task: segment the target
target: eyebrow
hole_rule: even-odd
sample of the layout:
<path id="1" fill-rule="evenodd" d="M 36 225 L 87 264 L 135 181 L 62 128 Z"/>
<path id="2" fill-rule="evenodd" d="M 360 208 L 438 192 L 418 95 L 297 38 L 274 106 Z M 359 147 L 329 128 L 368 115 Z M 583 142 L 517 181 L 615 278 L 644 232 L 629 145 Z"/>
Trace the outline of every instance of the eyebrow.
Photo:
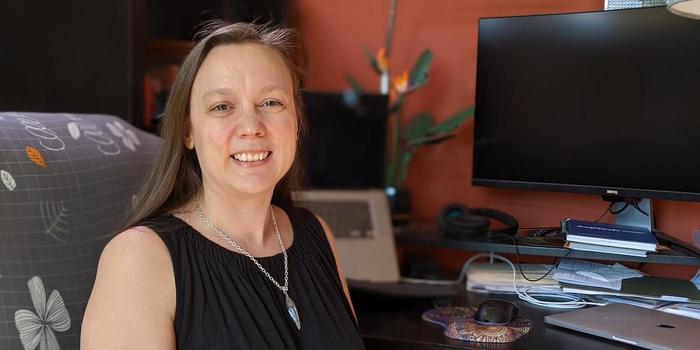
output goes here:
<path id="1" fill-rule="evenodd" d="M 284 88 L 280 86 L 273 85 L 269 85 L 261 89 L 262 92 L 269 92 L 276 91 L 280 91 L 284 93 L 288 93 L 287 89 Z"/>
<path id="2" fill-rule="evenodd" d="M 206 92 L 202 95 L 202 99 L 206 99 L 212 95 L 227 95 L 232 93 L 232 89 L 228 88 L 218 88 L 216 89 L 210 90 Z M 261 92 L 267 93 L 268 92 L 279 91 L 285 93 L 289 93 L 286 89 L 280 86 L 274 85 L 269 85 L 262 88 Z"/>
<path id="3" fill-rule="evenodd" d="M 208 91 L 202 95 L 202 99 L 205 99 L 212 95 L 226 95 L 231 93 L 231 89 L 227 88 L 219 88 L 217 89 L 216 89 Z"/>

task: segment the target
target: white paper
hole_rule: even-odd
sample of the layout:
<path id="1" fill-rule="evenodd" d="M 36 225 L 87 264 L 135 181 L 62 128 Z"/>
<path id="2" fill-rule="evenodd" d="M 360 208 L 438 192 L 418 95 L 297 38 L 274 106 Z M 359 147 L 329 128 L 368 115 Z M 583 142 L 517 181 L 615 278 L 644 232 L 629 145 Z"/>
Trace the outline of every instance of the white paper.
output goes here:
<path id="1" fill-rule="evenodd" d="M 573 259 L 562 259 L 557 267 L 554 275 L 554 279 L 560 282 L 611 289 L 620 290 L 622 285 L 622 280 L 629 278 L 639 277 L 643 276 L 640 272 L 628 268 L 623 265 L 617 263 L 613 265 L 606 265 L 583 260 Z"/>

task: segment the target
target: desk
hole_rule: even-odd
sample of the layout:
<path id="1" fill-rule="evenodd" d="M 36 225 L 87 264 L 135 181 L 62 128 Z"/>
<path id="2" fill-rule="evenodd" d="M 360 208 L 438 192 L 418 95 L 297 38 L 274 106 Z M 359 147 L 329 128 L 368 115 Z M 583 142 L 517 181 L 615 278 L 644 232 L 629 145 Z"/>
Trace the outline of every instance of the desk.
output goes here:
<path id="1" fill-rule="evenodd" d="M 506 349 L 510 350 L 527 349 L 588 349 L 592 350 L 629 349 L 640 349 L 633 346 L 544 324 L 544 315 L 562 311 L 557 311 L 533 306 L 506 294 L 486 294 L 467 292 L 450 300 L 454 306 L 477 306 L 486 299 L 497 298 L 514 301 L 520 309 L 520 315 L 532 320 L 535 325 L 531 331 L 516 342 L 504 344 L 482 343 L 473 343 L 456 340 L 444 336 L 442 328 L 421 320 L 421 314 L 432 307 L 432 301 L 425 299 L 394 299 L 383 296 L 373 296 L 358 292 L 353 292 L 353 301 L 357 310 L 358 320 L 368 350 L 379 349 L 385 350 L 398 349 L 406 350 L 419 349 L 431 350 L 454 349 Z"/>

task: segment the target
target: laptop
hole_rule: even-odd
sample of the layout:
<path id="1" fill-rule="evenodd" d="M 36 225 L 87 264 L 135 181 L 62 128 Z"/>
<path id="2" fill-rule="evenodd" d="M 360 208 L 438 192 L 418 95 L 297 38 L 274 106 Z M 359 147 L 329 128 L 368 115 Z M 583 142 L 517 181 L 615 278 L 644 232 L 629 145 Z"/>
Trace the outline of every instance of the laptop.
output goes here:
<path id="1" fill-rule="evenodd" d="M 700 345 L 700 320 L 625 304 L 611 304 L 544 316 L 546 323 L 566 328 L 649 349 L 697 349 Z"/>
<path id="2" fill-rule="evenodd" d="M 402 282 L 397 257 L 388 199 L 384 191 L 379 189 L 367 190 L 308 190 L 296 192 L 294 196 L 296 205 L 307 208 L 322 218 L 329 226 L 333 234 L 341 264 L 351 290 L 394 297 L 423 298 L 437 298 L 457 295 L 460 287 L 452 285 L 440 285 Z"/>
<path id="3" fill-rule="evenodd" d="M 373 282 L 399 282 L 400 276 L 387 195 L 379 188 L 369 190 L 310 190 L 297 192 L 295 196 L 296 205 L 307 208 L 322 218 L 328 225 L 334 236 L 337 250 L 345 276 L 349 279 Z"/>

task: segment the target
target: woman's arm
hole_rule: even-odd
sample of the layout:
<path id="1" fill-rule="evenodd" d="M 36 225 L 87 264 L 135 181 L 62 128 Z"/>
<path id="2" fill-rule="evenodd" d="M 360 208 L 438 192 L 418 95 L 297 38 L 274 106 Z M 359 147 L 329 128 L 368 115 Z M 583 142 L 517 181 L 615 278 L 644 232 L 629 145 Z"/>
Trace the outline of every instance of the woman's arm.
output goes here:
<path id="1" fill-rule="evenodd" d="M 80 349 L 176 349 L 173 321 L 175 309 L 175 285 L 171 259 L 165 244 L 152 230 L 144 227 L 138 227 L 124 231 L 111 240 L 105 248 L 100 259 L 95 283 L 86 310 L 82 325 Z"/>
<path id="2" fill-rule="evenodd" d="M 323 228 L 332 251 L 334 256 L 339 275 L 345 295 L 348 301 L 352 311 L 356 320 L 356 315 L 354 309 L 354 307 L 351 300 L 349 291 L 340 260 L 338 256 L 334 237 L 330 228 L 322 218 L 318 216 L 316 216 Z"/>

